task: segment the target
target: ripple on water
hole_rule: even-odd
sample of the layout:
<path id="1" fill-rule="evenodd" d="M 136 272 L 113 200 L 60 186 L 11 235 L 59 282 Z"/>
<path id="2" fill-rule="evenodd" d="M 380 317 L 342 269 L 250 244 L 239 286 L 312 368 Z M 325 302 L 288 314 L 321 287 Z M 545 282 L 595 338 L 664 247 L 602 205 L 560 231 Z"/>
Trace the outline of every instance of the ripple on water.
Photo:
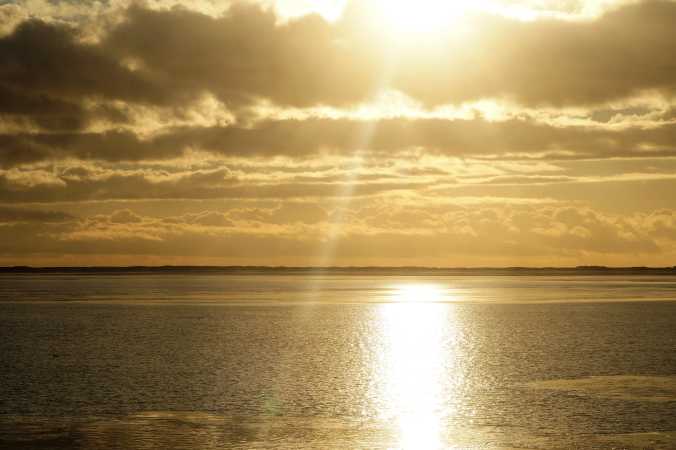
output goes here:
<path id="1" fill-rule="evenodd" d="M 527 386 L 536 389 L 572 392 L 581 395 L 602 397 L 610 399 L 645 402 L 676 402 L 676 376 L 653 376 L 619 375 L 617 376 L 596 376 L 574 379 L 561 379 L 529 382 Z"/>

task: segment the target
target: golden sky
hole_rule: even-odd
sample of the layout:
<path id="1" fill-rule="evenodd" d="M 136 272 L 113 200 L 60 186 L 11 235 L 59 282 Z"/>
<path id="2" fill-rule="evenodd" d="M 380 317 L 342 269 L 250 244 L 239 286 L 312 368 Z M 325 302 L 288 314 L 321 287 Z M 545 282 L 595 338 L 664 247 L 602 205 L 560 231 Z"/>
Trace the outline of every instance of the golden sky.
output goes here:
<path id="1" fill-rule="evenodd" d="M 599 0 L 455 1 L 418 0 L 136 1 L 113 0 L 96 2 L 28 0 L 0 4 L 0 264 L 63 265 L 173 264 L 499 266 L 564 266 L 588 264 L 672 266 L 676 261 L 676 2 Z"/>

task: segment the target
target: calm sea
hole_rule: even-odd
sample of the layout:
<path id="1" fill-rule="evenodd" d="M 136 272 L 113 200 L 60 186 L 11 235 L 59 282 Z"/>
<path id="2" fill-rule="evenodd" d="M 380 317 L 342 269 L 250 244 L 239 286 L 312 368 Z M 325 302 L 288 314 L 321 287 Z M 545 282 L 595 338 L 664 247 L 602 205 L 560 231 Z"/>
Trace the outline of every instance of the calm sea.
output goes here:
<path id="1" fill-rule="evenodd" d="M 347 275 L 54 274 L 0 275 L 0 449 L 215 449 L 219 448 L 418 449 L 449 448 L 464 449 L 676 448 L 676 278 L 667 276 L 436 276 L 422 277 Z"/>

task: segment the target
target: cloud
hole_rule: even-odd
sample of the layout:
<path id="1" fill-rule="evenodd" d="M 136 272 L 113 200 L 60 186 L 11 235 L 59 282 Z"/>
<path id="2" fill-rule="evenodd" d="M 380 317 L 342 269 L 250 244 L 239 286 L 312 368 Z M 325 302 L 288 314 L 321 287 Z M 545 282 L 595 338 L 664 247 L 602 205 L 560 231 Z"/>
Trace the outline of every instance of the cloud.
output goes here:
<path id="1" fill-rule="evenodd" d="M 0 228 L 11 238 L 0 241 L 3 258 L 54 255 L 106 259 L 106 255 L 217 260 L 237 263 L 310 264 L 318 258 L 334 235 L 336 263 L 419 264 L 448 265 L 663 262 L 676 255 L 673 189 L 676 179 L 676 107 L 676 3 L 663 1 L 623 2 L 599 15 L 586 13 L 588 4 L 556 2 L 543 10 L 568 11 L 526 21 L 482 12 L 462 18 L 465 30 L 390 39 L 377 29 L 378 18 L 360 16 L 361 2 L 351 2 L 343 18 L 329 21 L 316 14 L 281 19 L 257 2 L 238 2 L 220 14 L 215 3 L 202 12 L 162 0 L 127 7 L 127 1 L 90 4 L 38 1 L 18 6 L 0 5 L 7 26 L 0 27 Z"/>
<path id="2" fill-rule="evenodd" d="M 121 210 L 117 211 L 111 215 L 110 220 L 111 223 L 122 224 L 128 224 L 139 223 L 143 221 L 142 217 L 136 214 L 128 209 L 124 209 L 126 210 Z"/>
<path id="3" fill-rule="evenodd" d="M 47 210 L 43 210 L 23 208 L 0 206 L 0 223 L 6 223 L 33 222 L 42 223 L 73 221 L 75 218 L 71 215 L 63 212 Z"/>
<path id="4" fill-rule="evenodd" d="M 454 103 L 473 99 L 503 97 L 512 98 L 525 105 L 540 106 L 593 105 L 628 97 L 644 91 L 657 91 L 668 97 L 673 97 L 676 87 L 676 31 L 672 25 L 676 19 L 676 3 L 664 1 L 648 1 L 619 7 L 591 21 L 543 20 L 525 22 L 498 17 L 478 16 L 468 20 L 466 27 L 471 30 L 465 35 L 459 36 L 450 31 L 447 41 L 422 47 L 412 40 L 393 76 L 392 87 L 428 104 Z"/>
<path id="5" fill-rule="evenodd" d="M 145 199 L 160 198 L 164 199 L 187 198 L 193 199 L 226 197 L 246 194 L 247 186 L 241 186 L 227 169 L 197 170 L 171 175 L 166 173 L 149 171 L 104 171 L 92 172 L 85 168 L 74 169 L 68 168 L 63 175 L 57 176 L 52 172 L 42 170 L 20 171 L 10 171 L 0 174 L 0 196 L 7 202 L 66 201 L 76 201 L 100 199 Z"/>
<path id="6" fill-rule="evenodd" d="M 592 21 L 578 22 L 555 20 L 528 22 L 482 15 L 466 19 L 473 32 L 460 37 L 452 33 L 436 37 L 436 41 L 423 47 L 413 40 L 400 46 L 395 68 L 383 55 L 389 43 L 380 43 L 369 24 L 377 23 L 377 18 L 361 18 L 355 2 L 341 23 L 333 25 L 315 16 L 308 16 L 282 24 L 278 23 L 272 13 L 253 6 L 234 6 L 224 17 L 216 18 L 180 9 L 159 11 L 131 7 L 125 21 L 108 37 L 107 46 L 124 57 L 139 59 L 150 71 L 173 81 L 172 91 L 208 90 L 227 103 L 239 103 L 264 98 L 281 105 L 307 106 L 317 104 L 342 105 L 366 100 L 389 78 L 388 85 L 428 104 L 443 104 L 490 97 L 510 97 L 529 105 L 590 105 L 631 96 L 646 90 L 659 90 L 672 97 L 675 87 L 676 32 L 671 25 L 676 21 L 676 4 L 650 1 L 621 7 Z"/>
<path id="7" fill-rule="evenodd" d="M 50 24 L 36 20 L 28 20 L 19 25 L 13 33 L 0 39 L 0 80 L 5 86 L 28 93 L 42 94 L 59 98 L 71 98 L 96 97 L 114 99 L 125 99 L 141 102 L 163 103 L 167 93 L 159 90 L 158 85 L 143 78 L 141 73 L 132 71 L 110 52 L 96 44 L 89 44 L 79 41 L 77 37 L 77 30 L 64 25 Z"/>
<path id="8" fill-rule="evenodd" d="M 151 175 L 140 173 L 115 173 L 99 178 L 58 178 L 43 170 L 28 172 L 21 172 L 21 178 L 0 174 L 0 194 L 5 202 L 12 203 L 24 202 L 108 200 L 113 199 L 135 200 L 160 199 L 280 199 L 321 198 L 373 196 L 387 192 L 418 189 L 426 186 L 425 180 L 396 180 L 370 181 L 354 183 L 349 192 L 345 192 L 343 180 L 308 182 L 283 181 L 274 183 L 252 183 L 228 177 L 228 171 L 199 171 L 182 174 L 174 178 L 154 180 Z"/>
<path id="9" fill-rule="evenodd" d="M 676 124 L 647 129 L 639 127 L 610 130 L 590 128 L 581 126 L 558 127 L 527 120 L 512 119 L 500 122 L 491 122 L 483 119 L 461 120 L 426 119 L 388 119 L 377 121 L 366 121 L 342 119 L 292 120 L 262 121 L 250 127 L 237 125 L 226 126 L 177 128 L 150 138 L 142 138 L 129 131 L 111 131 L 103 133 L 28 133 L 0 135 L 0 167 L 11 167 L 19 164 L 67 158 L 116 162 L 177 158 L 194 149 L 222 156 L 249 158 L 262 158 L 278 156 L 305 157 L 326 154 L 346 155 L 362 152 L 376 156 L 391 155 L 410 150 L 421 150 L 430 155 L 493 157 L 499 159 L 521 157 L 560 159 L 675 156 Z"/>
<path id="10" fill-rule="evenodd" d="M 356 264 L 377 258 L 399 262 L 407 260 L 420 264 L 466 265 L 463 261 L 492 260 L 532 262 L 549 260 L 570 261 L 591 259 L 598 261 L 628 260 L 648 255 L 672 254 L 676 244 L 676 235 L 672 233 L 668 238 L 656 227 L 656 217 L 675 216 L 673 210 L 660 210 L 648 215 L 620 216 L 574 206 L 547 206 L 541 207 L 508 205 L 456 207 L 439 210 L 434 207 L 371 203 L 367 206 L 348 209 L 340 214 L 344 221 L 335 242 L 336 264 Z M 330 232 L 331 213 L 315 216 L 311 203 L 298 204 L 290 218 L 285 210 L 289 204 L 254 211 L 237 208 L 224 211 L 208 210 L 176 216 L 149 216 L 127 209 L 92 216 L 45 228 L 39 233 L 29 224 L 11 229 L 16 238 L 0 245 L 0 253 L 9 254 L 54 253 L 116 255 L 153 255 L 220 258 L 223 263 L 235 263 L 245 257 L 251 263 L 268 264 L 272 261 L 288 264 L 318 261 Z M 303 205 L 309 212 L 303 216 Z"/>
<path id="11" fill-rule="evenodd" d="M 10 34 L 18 24 L 27 19 L 28 13 L 17 4 L 9 3 L 0 5 L 0 36 L 3 35 Z"/>
<path id="12" fill-rule="evenodd" d="M 74 110 L 83 99 L 93 98 L 177 107 L 196 102 L 207 92 L 235 109 L 251 106 L 262 99 L 284 106 L 349 105 L 366 101 L 383 88 L 397 89 L 430 105 L 500 97 L 512 98 L 525 105 L 592 105 L 628 97 L 647 91 L 656 91 L 672 98 L 676 84 L 676 32 L 672 25 L 676 19 L 676 3 L 651 1 L 619 7 L 593 20 L 578 22 L 552 19 L 527 22 L 495 16 L 479 15 L 466 18 L 469 36 L 441 35 L 430 45 L 420 46 L 414 39 L 399 45 L 394 68 L 384 48 L 393 46 L 376 38 L 367 23 L 377 23 L 377 17 L 365 20 L 349 10 L 342 22 L 331 23 L 314 14 L 281 23 L 273 12 L 252 4 L 236 3 L 221 16 L 216 17 L 178 7 L 156 10 L 132 5 L 99 41 L 83 41 L 78 27 L 32 20 L 23 21 L 8 35 L 0 38 L 0 84 L 27 103 L 43 101 L 53 110 L 65 108 L 63 121 L 73 120 Z"/>
<path id="13" fill-rule="evenodd" d="M 657 239 L 664 239 L 672 241 L 676 240 L 676 212 L 672 210 L 663 209 L 654 211 L 643 218 L 642 225 L 646 227 Z"/>
<path id="14" fill-rule="evenodd" d="M 318 16 L 307 16 L 280 25 L 273 12 L 254 6 L 239 3 L 233 5 L 224 16 L 217 18 L 180 8 L 158 11 L 133 7 L 128 10 L 125 20 L 109 34 L 104 44 L 105 48 L 123 58 L 130 58 L 138 61 L 159 79 L 166 80 L 171 91 L 193 93 L 207 90 L 228 104 L 250 103 L 254 100 L 265 98 L 282 105 L 344 104 L 361 100 L 367 97 L 375 86 L 377 74 L 371 61 L 362 56 L 359 49 L 341 42 L 341 37 L 336 29 Z"/>
<path id="15" fill-rule="evenodd" d="M 635 208 L 643 204 L 655 208 L 676 206 L 672 196 L 664 195 L 676 182 L 676 158 L 645 156 L 640 152 L 629 158 L 591 158 L 586 154 L 555 160 L 533 160 L 520 156 L 481 154 L 445 155 L 423 150 L 401 151 L 381 151 L 377 152 L 330 156 L 314 154 L 297 157 L 242 157 L 234 155 L 189 154 L 182 158 L 125 162 L 69 159 L 57 159 L 0 170 L 0 196 L 5 203 L 38 202 L 70 202 L 100 200 L 172 200 L 245 199 L 250 202 L 278 199 L 320 199 L 326 203 L 371 197 L 387 198 L 396 194 L 415 196 L 426 203 L 469 196 L 511 197 L 515 200 L 557 199 L 588 202 L 613 208 Z M 534 158 L 544 157 L 536 152 Z"/>

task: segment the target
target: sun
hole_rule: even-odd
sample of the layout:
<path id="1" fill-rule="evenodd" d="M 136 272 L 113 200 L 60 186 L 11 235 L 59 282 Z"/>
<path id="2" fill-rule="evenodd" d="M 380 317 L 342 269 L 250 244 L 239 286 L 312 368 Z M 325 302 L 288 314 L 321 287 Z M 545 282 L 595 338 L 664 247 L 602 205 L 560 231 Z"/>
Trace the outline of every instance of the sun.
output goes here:
<path id="1" fill-rule="evenodd" d="M 458 25 L 462 17 L 470 10 L 471 1 L 458 0 L 374 0 L 376 11 L 387 32 L 406 37 L 423 34 L 435 34 L 449 31 Z"/>

